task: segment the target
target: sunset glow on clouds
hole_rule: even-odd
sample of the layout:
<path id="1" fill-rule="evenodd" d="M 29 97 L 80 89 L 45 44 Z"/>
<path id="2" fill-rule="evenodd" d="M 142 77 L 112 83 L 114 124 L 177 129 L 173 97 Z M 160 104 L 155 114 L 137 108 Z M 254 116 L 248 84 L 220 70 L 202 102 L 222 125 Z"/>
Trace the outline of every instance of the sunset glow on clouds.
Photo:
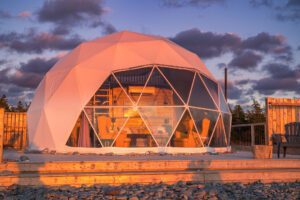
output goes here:
<path id="1" fill-rule="evenodd" d="M 10 102 L 14 104 L 17 100 L 30 101 L 37 86 L 45 73 L 64 55 L 82 42 L 88 40 L 118 31 L 127 30 L 164 36 L 195 53 L 200 57 L 222 84 L 224 66 L 229 68 L 229 102 L 233 104 L 239 103 L 243 105 L 248 105 L 253 97 L 261 101 L 267 96 L 290 97 L 300 97 L 300 36 L 300 1 L 294 0 L 277 1 L 267 0 L 251 0 L 247 1 L 231 0 L 180 0 L 144 1 L 132 0 L 128 1 L 74 0 L 25 1 L 9 0 L 2 0 L 0 6 L 0 95 L 5 94 L 9 97 Z"/>

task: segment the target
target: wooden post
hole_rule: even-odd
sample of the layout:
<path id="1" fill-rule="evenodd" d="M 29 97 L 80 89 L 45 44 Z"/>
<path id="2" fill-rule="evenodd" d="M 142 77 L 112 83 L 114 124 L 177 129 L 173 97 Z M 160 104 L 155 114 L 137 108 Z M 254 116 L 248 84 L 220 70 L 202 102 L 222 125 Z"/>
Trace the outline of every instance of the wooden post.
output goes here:
<path id="1" fill-rule="evenodd" d="M 270 124 L 272 120 L 270 117 L 269 110 L 269 98 L 268 96 L 265 100 L 265 105 L 266 119 L 265 132 L 266 144 L 268 145 L 272 145 L 272 141 L 268 138 L 272 138 L 269 136 L 272 134 L 270 130 L 271 126 L 270 128 Z"/>
<path id="2" fill-rule="evenodd" d="M 254 124 L 251 124 L 251 146 L 254 146 L 255 144 L 255 137 Z"/>
<path id="3" fill-rule="evenodd" d="M 22 134 L 23 132 L 22 138 L 23 136 L 22 143 L 22 150 L 24 151 L 26 149 L 27 145 L 27 115 L 28 114 L 24 113 L 20 116 L 22 116 L 22 121 L 23 119 L 22 123 L 23 127 L 22 125 Z"/>
<path id="4" fill-rule="evenodd" d="M 0 108 L 0 163 L 2 163 L 3 159 L 3 143 L 4 127 L 4 108 Z"/>

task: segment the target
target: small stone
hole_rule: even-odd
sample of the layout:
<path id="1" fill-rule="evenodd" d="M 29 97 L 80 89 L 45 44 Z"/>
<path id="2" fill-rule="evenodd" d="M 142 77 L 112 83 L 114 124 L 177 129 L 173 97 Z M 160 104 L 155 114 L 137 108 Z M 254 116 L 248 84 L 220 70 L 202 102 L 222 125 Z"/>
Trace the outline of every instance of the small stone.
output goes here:
<path id="1" fill-rule="evenodd" d="M 139 200 L 139 198 L 135 196 L 133 196 L 128 199 L 130 200 Z"/>
<path id="2" fill-rule="evenodd" d="M 127 200 L 127 196 L 118 196 L 117 195 L 116 200 Z"/>
<path id="3" fill-rule="evenodd" d="M 206 188 L 205 187 L 205 185 L 203 184 L 197 184 L 197 188 L 200 189 Z"/>
<path id="4" fill-rule="evenodd" d="M 28 159 L 30 158 L 24 155 L 23 155 L 21 156 L 20 156 L 19 160 L 22 162 L 29 162 L 30 159 Z"/>
<path id="5" fill-rule="evenodd" d="M 197 191 L 195 194 L 196 197 L 197 195 L 197 198 L 201 198 L 201 199 L 205 197 L 206 195 L 206 191 L 202 190 L 201 191 Z"/>
<path id="6" fill-rule="evenodd" d="M 209 195 L 212 196 L 216 196 L 217 195 L 217 191 L 214 189 L 213 189 L 209 191 Z"/>
<path id="7" fill-rule="evenodd" d="M 190 199 L 188 197 L 188 195 L 184 194 L 183 196 L 182 194 L 182 199 L 186 200 Z"/>

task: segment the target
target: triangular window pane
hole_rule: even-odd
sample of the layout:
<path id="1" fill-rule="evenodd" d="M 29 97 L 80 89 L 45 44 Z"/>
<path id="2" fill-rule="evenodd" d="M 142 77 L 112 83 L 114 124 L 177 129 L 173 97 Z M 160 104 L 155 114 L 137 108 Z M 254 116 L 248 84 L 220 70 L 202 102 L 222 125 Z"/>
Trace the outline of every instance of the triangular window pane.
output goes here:
<path id="1" fill-rule="evenodd" d="M 69 138 L 66 144 L 67 146 L 74 147 L 96 148 L 100 148 L 102 146 L 101 145 L 93 130 L 93 129 L 90 125 L 89 121 L 85 115 L 84 112 L 82 112 L 77 120 Z"/>
<path id="2" fill-rule="evenodd" d="M 136 111 L 127 121 L 125 125 L 120 132 L 115 141 L 113 145 L 113 146 L 118 147 L 157 147 L 157 146 L 152 136 L 144 123 L 144 122 Z"/>
<path id="3" fill-rule="evenodd" d="M 142 113 L 143 118 L 151 131 L 152 135 L 153 135 L 159 146 L 166 146 L 167 143 L 172 133 L 184 111 L 184 107 L 141 107 L 139 108 L 141 115 Z"/>
<path id="4" fill-rule="evenodd" d="M 136 102 L 139 98 L 147 80 L 152 69 L 152 67 L 147 67 L 138 69 L 124 71 L 122 72 L 118 72 L 114 73 L 117 78 L 122 86 L 126 91 L 133 101 Z"/>
<path id="5" fill-rule="evenodd" d="M 123 127 L 126 120 L 133 112 L 133 109 L 130 107 L 100 107 L 95 108 L 85 108 L 85 111 L 95 131 L 100 139 L 103 146 L 107 147 L 111 146 L 115 138 L 119 132 L 122 127 Z"/>
<path id="6" fill-rule="evenodd" d="M 224 131 L 222 122 L 222 118 L 220 116 L 219 118 L 215 128 L 214 133 L 213 133 L 211 141 L 209 145 L 211 147 L 226 147 L 225 131 Z"/>
<path id="7" fill-rule="evenodd" d="M 171 68 L 159 67 L 159 68 L 163 73 L 164 75 L 172 85 L 177 92 L 185 102 L 187 102 L 191 87 L 194 75 L 194 72 L 188 71 L 189 70 L 175 69 Z"/>
<path id="8" fill-rule="evenodd" d="M 226 101 L 222 92 L 221 93 L 221 88 L 219 88 L 220 100 L 220 108 L 222 112 L 225 112 L 230 113 L 229 107 Z"/>
<path id="9" fill-rule="evenodd" d="M 218 118 L 219 113 L 218 112 L 210 111 L 194 108 L 190 108 L 191 113 L 194 120 L 201 139 L 204 145 L 207 146 L 210 138 L 211 136 L 217 120 Z"/>
<path id="10" fill-rule="evenodd" d="M 222 113 L 222 117 L 223 119 L 224 125 L 226 136 L 228 142 L 228 146 L 230 142 L 230 136 L 231 120 L 231 115 L 226 113 Z"/>
<path id="11" fill-rule="evenodd" d="M 154 69 L 149 80 L 144 89 L 140 99 L 138 103 L 138 105 L 142 106 L 165 105 L 163 106 L 170 105 L 183 105 L 183 103 L 164 78 L 157 69 Z"/>
<path id="12" fill-rule="evenodd" d="M 214 100 L 217 105 L 219 105 L 219 101 L 218 88 L 218 84 L 212 80 L 201 74 L 201 76 L 210 93 Z"/>
<path id="13" fill-rule="evenodd" d="M 88 106 L 131 106 L 132 104 L 130 100 L 124 91 L 114 77 L 115 76 L 110 75 L 96 92 L 87 105 Z"/>
<path id="14" fill-rule="evenodd" d="M 196 75 L 192 91 L 191 90 L 191 95 L 189 103 L 189 105 L 197 107 L 207 108 L 212 109 L 216 109 L 216 107 L 213 101 L 200 78 L 198 75 Z"/>
<path id="15" fill-rule="evenodd" d="M 186 110 L 183 116 L 174 133 L 170 141 L 169 145 L 173 147 L 202 147 L 202 142 L 201 144 L 200 138 L 197 132 L 193 121 L 188 111 Z"/>

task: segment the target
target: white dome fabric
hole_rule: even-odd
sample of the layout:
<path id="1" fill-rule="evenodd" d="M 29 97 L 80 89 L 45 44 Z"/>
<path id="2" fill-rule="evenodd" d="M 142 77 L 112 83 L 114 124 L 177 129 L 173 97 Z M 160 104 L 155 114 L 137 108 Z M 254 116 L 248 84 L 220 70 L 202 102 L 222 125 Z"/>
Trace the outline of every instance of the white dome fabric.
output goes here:
<path id="1" fill-rule="evenodd" d="M 28 111 L 28 120 L 29 148 L 32 149 L 42 150 L 46 148 L 64 152 L 71 148 L 65 145 L 71 131 L 83 108 L 112 71 L 128 69 L 134 67 L 153 64 L 188 68 L 196 70 L 210 78 L 215 80 L 198 56 L 191 52 L 164 38 L 131 32 L 123 31 L 87 42 L 81 44 L 55 64 L 44 77 L 36 90 L 34 98 Z"/>

